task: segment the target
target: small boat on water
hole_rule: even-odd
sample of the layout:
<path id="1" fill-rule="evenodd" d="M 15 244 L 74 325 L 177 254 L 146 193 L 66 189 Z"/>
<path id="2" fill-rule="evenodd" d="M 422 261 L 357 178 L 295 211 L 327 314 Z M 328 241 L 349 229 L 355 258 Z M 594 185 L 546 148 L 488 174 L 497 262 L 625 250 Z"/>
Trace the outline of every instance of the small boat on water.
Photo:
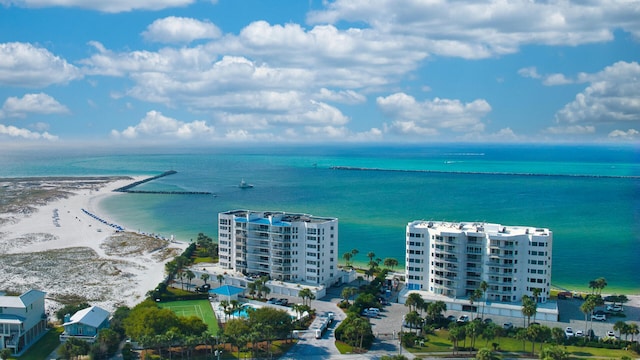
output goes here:
<path id="1" fill-rule="evenodd" d="M 253 186 L 255 185 L 246 183 L 244 179 L 242 179 L 239 185 L 239 188 L 244 189 L 251 188 L 255 187 Z"/>

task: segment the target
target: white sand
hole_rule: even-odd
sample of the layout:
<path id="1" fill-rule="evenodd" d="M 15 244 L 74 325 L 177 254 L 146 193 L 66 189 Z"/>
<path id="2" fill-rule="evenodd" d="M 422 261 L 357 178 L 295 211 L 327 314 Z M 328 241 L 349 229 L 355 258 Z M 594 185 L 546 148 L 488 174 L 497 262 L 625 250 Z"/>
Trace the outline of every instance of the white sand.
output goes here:
<path id="1" fill-rule="evenodd" d="M 97 203 L 108 196 L 128 196 L 122 193 L 114 193 L 112 190 L 141 179 L 141 177 L 130 180 L 116 180 L 98 188 L 76 190 L 76 195 L 54 201 L 39 207 L 37 212 L 29 215 L 11 214 L 18 220 L 0 227 L 0 275 L 1 289 L 21 292 L 34 287 L 48 293 L 47 308 L 53 310 L 60 305 L 51 299 L 77 295 L 88 299 L 90 303 L 112 311 L 119 305 L 132 306 L 140 302 L 148 291 L 154 289 L 164 276 L 164 263 L 183 251 L 187 244 L 162 242 L 164 249 L 142 250 L 127 252 L 113 250 L 113 235 L 121 245 L 126 247 L 127 233 L 116 233 L 114 228 L 93 218 L 82 211 L 84 209 L 108 221 L 108 215 L 99 213 Z"/>

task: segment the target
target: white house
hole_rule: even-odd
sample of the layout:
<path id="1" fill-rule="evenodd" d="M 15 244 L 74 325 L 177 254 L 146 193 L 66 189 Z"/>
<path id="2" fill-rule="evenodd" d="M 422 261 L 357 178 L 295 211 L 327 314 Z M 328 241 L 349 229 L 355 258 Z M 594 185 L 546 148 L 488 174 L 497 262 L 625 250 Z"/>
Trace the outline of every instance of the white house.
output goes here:
<path id="1" fill-rule="evenodd" d="M 18 296 L 0 296 L 0 349 L 11 349 L 13 355 L 20 355 L 38 340 L 47 330 L 46 326 L 47 320 L 44 303 L 46 293 L 38 290 L 32 289 Z"/>

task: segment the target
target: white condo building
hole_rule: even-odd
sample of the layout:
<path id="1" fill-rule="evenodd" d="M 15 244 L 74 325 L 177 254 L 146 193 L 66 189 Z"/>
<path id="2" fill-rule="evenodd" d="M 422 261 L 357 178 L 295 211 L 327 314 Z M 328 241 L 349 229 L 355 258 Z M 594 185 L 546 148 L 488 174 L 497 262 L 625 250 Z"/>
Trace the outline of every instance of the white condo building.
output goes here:
<path id="1" fill-rule="evenodd" d="M 499 224 L 479 223 L 458 223 L 427 221 L 412 221 L 406 226 L 406 282 L 407 290 L 415 290 L 453 298 L 468 297 L 484 281 L 489 285 L 485 295 L 488 302 L 519 303 L 524 295 L 533 296 L 533 290 L 538 287 L 541 291 L 537 302 L 544 303 L 549 298 L 552 263 L 552 233 L 549 229 L 523 226 L 504 226 Z"/>
<path id="2" fill-rule="evenodd" d="M 218 213 L 219 253 L 219 263 L 222 268 L 248 274 L 268 275 L 270 279 L 288 282 L 296 282 L 306 284 L 330 286 L 336 283 L 338 275 L 338 219 L 334 218 L 281 212 L 237 210 Z"/>

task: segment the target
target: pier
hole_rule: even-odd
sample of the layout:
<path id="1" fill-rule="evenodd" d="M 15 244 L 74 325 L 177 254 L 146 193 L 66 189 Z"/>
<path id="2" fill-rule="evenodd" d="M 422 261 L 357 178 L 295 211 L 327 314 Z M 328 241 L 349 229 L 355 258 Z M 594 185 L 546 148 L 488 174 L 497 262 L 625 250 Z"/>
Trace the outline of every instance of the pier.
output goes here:
<path id="1" fill-rule="evenodd" d="M 122 187 L 112 190 L 115 192 L 135 193 L 144 194 L 164 194 L 187 195 L 211 195 L 211 192 L 199 191 L 164 191 L 142 190 L 133 190 L 134 187 L 166 176 L 172 175 L 178 172 L 174 170 L 170 170 L 158 175 L 152 177 L 137 181 Z"/>

